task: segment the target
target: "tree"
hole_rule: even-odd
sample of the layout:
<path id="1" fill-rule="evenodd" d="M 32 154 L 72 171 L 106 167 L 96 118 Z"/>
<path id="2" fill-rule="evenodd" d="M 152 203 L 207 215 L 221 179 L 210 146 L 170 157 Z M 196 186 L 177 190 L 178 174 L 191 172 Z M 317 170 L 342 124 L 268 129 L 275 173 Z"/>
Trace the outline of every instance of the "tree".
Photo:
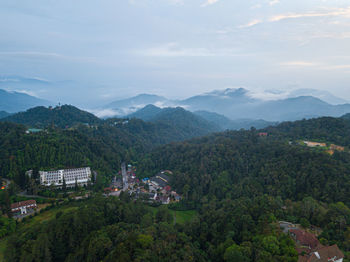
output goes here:
<path id="1" fill-rule="evenodd" d="M 230 262 L 249 262 L 250 260 L 250 258 L 245 255 L 241 247 L 235 244 L 233 244 L 225 250 L 224 256 L 224 260 Z"/>
<path id="2" fill-rule="evenodd" d="M 67 188 L 66 182 L 64 176 L 63 178 L 63 183 L 62 188 L 65 193 Z"/>

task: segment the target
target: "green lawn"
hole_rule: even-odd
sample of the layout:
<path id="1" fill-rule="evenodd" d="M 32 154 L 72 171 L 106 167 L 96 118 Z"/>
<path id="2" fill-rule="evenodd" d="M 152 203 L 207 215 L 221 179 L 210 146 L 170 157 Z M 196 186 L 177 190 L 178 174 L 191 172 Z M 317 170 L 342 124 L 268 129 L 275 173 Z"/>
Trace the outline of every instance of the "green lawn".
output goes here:
<path id="1" fill-rule="evenodd" d="M 194 210 L 182 211 L 175 211 L 171 210 L 171 211 L 174 215 L 174 219 L 176 214 L 176 223 L 181 224 L 185 224 L 183 223 L 190 222 L 197 214 L 198 213 Z"/>
<path id="2" fill-rule="evenodd" d="M 176 217 L 176 223 L 181 224 L 183 224 L 192 220 L 197 214 L 198 213 L 194 210 L 181 211 L 177 211 L 169 209 L 169 210 L 173 215 L 175 220 L 175 215 Z M 152 211 L 154 215 L 155 215 L 158 209 L 159 208 L 153 207 L 149 207 Z"/>
<path id="3" fill-rule="evenodd" d="M 31 226 L 37 223 L 42 223 L 50 220 L 54 218 L 57 212 L 58 213 L 59 211 L 63 211 L 64 213 L 78 209 L 78 207 L 72 206 L 74 207 L 65 205 L 61 207 L 57 207 L 43 212 L 32 218 L 28 221 L 23 224 L 23 228 L 26 228 Z"/>

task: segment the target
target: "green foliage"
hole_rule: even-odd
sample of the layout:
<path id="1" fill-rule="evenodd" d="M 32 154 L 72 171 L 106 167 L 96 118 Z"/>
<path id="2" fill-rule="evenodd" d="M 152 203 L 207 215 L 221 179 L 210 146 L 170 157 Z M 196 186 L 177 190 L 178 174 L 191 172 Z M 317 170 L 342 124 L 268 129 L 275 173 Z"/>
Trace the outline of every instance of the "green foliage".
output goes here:
<path id="1" fill-rule="evenodd" d="M 15 231 L 16 227 L 16 221 L 10 218 L 2 217 L 1 215 L 0 220 L 0 238 L 1 238 Z"/>

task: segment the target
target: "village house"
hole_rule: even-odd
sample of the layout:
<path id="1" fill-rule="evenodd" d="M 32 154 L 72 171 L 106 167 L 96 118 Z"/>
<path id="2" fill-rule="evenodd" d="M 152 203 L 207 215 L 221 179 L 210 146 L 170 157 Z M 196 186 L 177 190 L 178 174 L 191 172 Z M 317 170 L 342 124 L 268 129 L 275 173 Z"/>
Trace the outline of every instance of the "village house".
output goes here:
<path id="1" fill-rule="evenodd" d="M 289 229 L 288 231 L 291 237 L 295 240 L 296 244 L 296 249 L 299 255 L 298 262 L 342 262 L 344 257 L 343 253 L 340 250 L 337 245 L 329 246 L 323 246 L 319 241 L 314 234 L 308 232 L 300 229 Z M 284 224 L 287 228 L 288 228 L 288 224 Z"/>
<path id="2" fill-rule="evenodd" d="M 268 133 L 266 132 L 261 132 L 257 135 L 259 135 L 259 137 L 267 137 L 268 135 Z"/>
<path id="3" fill-rule="evenodd" d="M 332 245 L 334 246 L 329 246 L 320 248 L 316 251 L 308 255 L 300 256 L 298 262 L 342 262 L 344 258 L 344 255 L 340 250 L 337 245 Z"/>
<path id="4" fill-rule="evenodd" d="M 300 229 L 291 229 L 290 228 L 289 233 L 291 236 L 295 241 L 297 245 L 297 249 L 298 253 L 300 253 L 304 252 L 309 253 L 321 246 L 322 246 L 319 241 L 314 234 L 308 232 Z"/>
<path id="5" fill-rule="evenodd" d="M 27 214 L 28 210 L 36 209 L 37 207 L 36 201 L 34 200 L 28 200 L 24 201 L 18 202 L 11 204 L 11 212 L 14 213 L 18 213 L 22 215 Z"/>

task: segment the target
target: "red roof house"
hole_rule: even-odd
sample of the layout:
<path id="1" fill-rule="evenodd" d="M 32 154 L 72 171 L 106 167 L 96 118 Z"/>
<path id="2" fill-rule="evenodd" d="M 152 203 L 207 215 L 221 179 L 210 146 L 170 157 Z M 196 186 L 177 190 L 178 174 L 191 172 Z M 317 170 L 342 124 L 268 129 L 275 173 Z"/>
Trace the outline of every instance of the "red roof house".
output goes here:
<path id="1" fill-rule="evenodd" d="M 35 200 L 28 200 L 24 201 L 18 202 L 11 204 L 11 211 L 15 213 L 17 212 L 21 212 L 21 214 L 26 214 L 28 208 L 34 209 L 38 206 L 37 205 Z"/>

